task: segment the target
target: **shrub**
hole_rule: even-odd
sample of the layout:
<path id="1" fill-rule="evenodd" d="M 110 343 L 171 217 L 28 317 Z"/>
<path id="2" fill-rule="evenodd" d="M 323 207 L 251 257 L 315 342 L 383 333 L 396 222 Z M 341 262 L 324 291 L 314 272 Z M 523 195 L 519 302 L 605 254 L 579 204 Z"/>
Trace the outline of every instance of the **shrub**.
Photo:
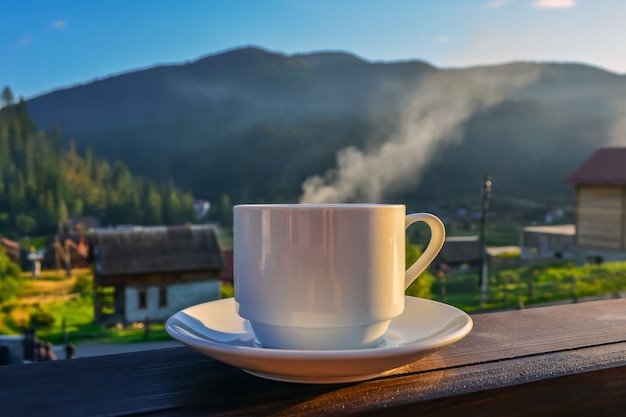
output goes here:
<path id="1" fill-rule="evenodd" d="M 423 298 L 432 298 L 432 287 L 435 281 L 435 277 L 426 270 L 416 278 L 406 291 L 406 294 L 411 296 Z M 411 266 L 422 254 L 420 248 L 412 244 L 407 239 L 406 246 L 406 267 Z"/>
<path id="2" fill-rule="evenodd" d="M 93 293 L 93 280 L 91 276 L 81 274 L 77 276 L 76 282 L 74 286 L 72 291 L 80 293 L 82 296 L 89 295 Z"/>
<path id="3" fill-rule="evenodd" d="M 230 298 L 234 296 L 234 288 L 232 285 L 223 283 L 222 282 L 220 291 L 221 291 L 220 297 L 223 298 Z"/>
<path id="4" fill-rule="evenodd" d="M 35 310 L 35 311 L 31 313 L 30 320 L 30 325 L 38 329 L 48 329 L 52 327 L 55 322 L 55 318 L 53 314 L 47 310 L 40 307 Z"/>
<path id="5" fill-rule="evenodd" d="M 25 285 L 25 281 L 21 275 L 21 271 L 18 265 L 10 261 L 10 260 L 6 254 L 4 247 L 0 247 L 0 303 L 7 301 L 19 294 Z"/>

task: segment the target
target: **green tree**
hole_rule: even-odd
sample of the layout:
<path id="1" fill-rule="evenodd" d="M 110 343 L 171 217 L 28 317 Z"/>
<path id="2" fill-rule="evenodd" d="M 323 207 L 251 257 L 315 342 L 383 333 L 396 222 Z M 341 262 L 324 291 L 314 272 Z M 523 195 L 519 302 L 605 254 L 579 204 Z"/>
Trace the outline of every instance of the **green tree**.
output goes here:
<path id="1" fill-rule="evenodd" d="M 21 271 L 18 265 L 12 262 L 6 254 L 6 251 L 4 247 L 0 246 L 0 302 L 4 302 L 9 300 L 18 295 L 25 285 L 25 281 L 21 275 Z"/>
<path id="2" fill-rule="evenodd" d="M 58 221 L 64 221 L 71 215 L 93 215 L 99 218 L 103 224 L 117 224 L 124 223 L 147 224 L 179 223 L 192 220 L 193 197 L 176 187 L 172 181 L 159 185 L 133 175 L 125 164 L 118 161 L 111 166 L 108 162 L 97 158 L 91 147 L 86 148 L 83 158 L 77 153 L 74 141 L 70 141 L 68 150 L 62 150 L 61 132 L 58 126 L 49 132 L 38 131 L 30 118 L 25 102 L 21 100 L 18 104 L 0 109 L 0 218 L 1 233 L 9 237 L 18 237 L 23 234 L 48 234 L 57 232 Z"/>
<path id="3" fill-rule="evenodd" d="M 43 306 L 38 306 L 35 311 L 31 313 L 30 318 L 30 326 L 31 326 L 37 329 L 47 329 L 51 328 L 54 324 L 56 319 L 54 315 L 47 309 L 42 307 Z"/>
<path id="4" fill-rule="evenodd" d="M 148 192 L 146 205 L 146 224 L 163 224 L 162 205 L 162 200 L 161 196 L 154 187 L 150 186 Z"/>
<path id="5" fill-rule="evenodd" d="M 28 215 L 22 214 L 17 214 L 15 217 L 15 221 L 17 228 L 18 232 L 22 235 L 27 235 L 36 230 L 37 226 L 36 220 L 32 217 Z"/>
<path id="6" fill-rule="evenodd" d="M 58 214 L 58 220 L 64 224 L 66 223 L 69 217 L 67 206 L 64 200 L 60 200 L 59 203 Z"/>
<path id="7" fill-rule="evenodd" d="M 3 104 L 3 106 L 9 106 L 13 104 L 14 102 L 14 97 L 13 93 L 9 87 L 10 86 L 5 86 L 3 90 L 1 95 L 1 99 Z"/>
<path id="8" fill-rule="evenodd" d="M 406 294 L 411 296 L 432 299 L 432 287 L 435 281 L 435 277 L 427 270 L 419 275 L 406 291 Z M 415 262 L 422 254 L 422 252 L 419 247 L 412 244 L 407 239 L 406 246 L 406 266 L 407 268 Z"/>

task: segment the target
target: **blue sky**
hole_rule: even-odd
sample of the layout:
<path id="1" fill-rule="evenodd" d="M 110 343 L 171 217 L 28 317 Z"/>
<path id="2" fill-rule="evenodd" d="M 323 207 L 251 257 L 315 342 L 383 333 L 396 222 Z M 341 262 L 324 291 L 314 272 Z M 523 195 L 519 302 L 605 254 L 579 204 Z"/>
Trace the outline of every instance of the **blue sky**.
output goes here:
<path id="1" fill-rule="evenodd" d="M 109 75 L 164 63 L 180 63 L 241 46 L 252 45 L 287 54 L 325 50 L 349 51 L 371 61 L 424 60 L 438 67 L 452 67 L 509 62 L 516 60 L 582 62 L 619 73 L 626 73 L 626 43 L 624 39 L 624 19 L 626 15 L 626 1 L 620 0 L 177 0 L 119 0 L 97 1 L 0 0 L 0 88 L 8 84 L 16 96 L 31 97 L 54 89 L 89 81 Z"/>

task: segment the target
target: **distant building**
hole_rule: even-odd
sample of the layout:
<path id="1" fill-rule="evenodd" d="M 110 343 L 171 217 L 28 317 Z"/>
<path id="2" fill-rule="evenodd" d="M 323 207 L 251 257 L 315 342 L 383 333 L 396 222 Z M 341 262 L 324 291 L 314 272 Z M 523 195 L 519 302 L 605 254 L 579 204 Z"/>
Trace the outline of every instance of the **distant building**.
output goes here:
<path id="1" fill-rule="evenodd" d="M 47 238 L 45 247 L 42 259 L 40 259 L 42 268 L 47 269 L 58 269 L 81 268 L 85 268 L 89 267 L 89 242 L 84 235 L 75 233 L 69 234 L 57 235 Z"/>
<path id="2" fill-rule="evenodd" d="M 68 231 L 71 233 L 81 233 L 86 232 L 92 229 L 100 228 L 100 223 L 99 219 L 93 216 L 76 216 L 68 218 L 67 223 Z"/>
<path id="3" fill-rule="evenodd" d="M 17 242 L 0 236 L 0 246 L 4 247 L 7 255 L 11 261 L 19 265 L 22 270 L 27 269 L 29 264 L 28 259 L 28 250 L 21 245 Z"/>
<path id="4" fill-rule="evenodd" d="M 94 278 L 96 287 L 95 316 L 97 322 L 107 324 L 152 321 L 163 321 L 179 310 L 192 305 L 217 299 L 220 295 L 220 273 L 224 265 L 214 227 L 194 225 L 169 227 L 141 227 L 114 229 L 96 229 L 93 235 Z"/>
<path id="5" fill-rule="evenodd" d="M 526 260 L 551 259 L 575 259 L 576 255 L 576 247 L 575 243 L 576 229 L 575 225 L 568 225 L 542 226 L 532 226 L 523 228 L 521 235 L 520 250 L 520 258 Z"/>
<path id="6" fill-rule="evenodd" d="M 564 213 L 563 209 L 559 208 L 552 208 L 548 210 L 547 210 L 545 214 L 545 222 L 549 224 L 554 222 L 560 219 L 564 216 L 565 213 Z"/>
<path id="7" fill-rule="evenodd" d="M 446 237 L 443 247 L 435 259 L 431 264 L 430 270 L 435 273 L 441 271 L 445 272 L 450 271 L 464 270 L 472 268 L 478 268 L 483 258 L 483 254 L 478 236 L 470 236 L 466 237 Z"/>
<path id="8" fill-rule="evenodd" d="M 597 151 L 569 176 L 567 181 L 576 186 L 576 235 L 577 259 L 578 263 L 589 262 L 600 263 L 604 261 L 626 260 L 626 148 L 605 148 Z"/>
<path id="9" fill-rule="evenodd" d="M 210 205 L 209 201 L 205 200 L 201 200 L 199 199 L 194 201 L 193 206 L 194 216 L 196 220 L 201 220 L 206 218 L 210 209 Z"/>

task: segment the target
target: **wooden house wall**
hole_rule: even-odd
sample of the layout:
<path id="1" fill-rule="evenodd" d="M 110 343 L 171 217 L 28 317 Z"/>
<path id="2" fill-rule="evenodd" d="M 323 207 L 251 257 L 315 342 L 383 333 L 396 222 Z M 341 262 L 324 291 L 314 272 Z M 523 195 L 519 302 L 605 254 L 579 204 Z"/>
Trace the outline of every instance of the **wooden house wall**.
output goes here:
<path id="1" fill-rule="evenodd" d="M 626 237 L 624 231 L 626 217 L 626 188 L 617 186 L 581 186 L 577 187 L 577 245 L 583 247 L 589 247 L 619 250 L 626 248 Z"/>
<path id="2" fill-rule="evenodd" d="M 121 322 L 126 323 L 134 321 L 141 321 L 146 318 L 159 321 L 164 320 L 179 309 L 193 305 L 189 304 L 182 305 L 176 298 L 180 298 L 180 293 L 186 291 L 181 288 L 186 286 L 192 289 L 191 294 L 182 303 L 189 300 L 193 301 L 193 295 L 198 296 L 201 302 L 211 301 L 205 297 L 212 291 L 205 291 L 198 294 L 194 294 L 193 288 L 203 288 L 219 280 L 220 274 L 219 270 L 198 271 L 134 274 L 104 276 L 95 271 L 94 274 L 95 278 L 96 294 L 94 305 L 95 318 L 98 323 L 110 325 Z M 168 306 L 155 311 L 152 307 L 149 315 L 146 310 L 137 311 L 136 299 L 139 290 L 146 290 L 151 291 L 156 288 L 168 288 L 168 299 L 171 298 L 173 302 L 168 302 Z M 104 287 L 116 287 L 111 295 L 101 295 L 100 290 Z M 102 313 L 103 306 L 116 311 L 111 315 Z M 219 282 L 216 291 L 219 298 Z M 130 293 L 132 300 L 128 299 Z"/>
<path id="3" fill-rule="evenodd" d="M 153 273 L 104 276 L 96 274 L 96 285 L 101 286 L 116 286 L 140 288 L 146 288 L 150 286 L 164 286 L 181 283 L 202 281 L 210 279 L 219 279 L 220 270 L 206 270 L 204 271 L 170 272 L 162 273 L 157 272 Z"/>

